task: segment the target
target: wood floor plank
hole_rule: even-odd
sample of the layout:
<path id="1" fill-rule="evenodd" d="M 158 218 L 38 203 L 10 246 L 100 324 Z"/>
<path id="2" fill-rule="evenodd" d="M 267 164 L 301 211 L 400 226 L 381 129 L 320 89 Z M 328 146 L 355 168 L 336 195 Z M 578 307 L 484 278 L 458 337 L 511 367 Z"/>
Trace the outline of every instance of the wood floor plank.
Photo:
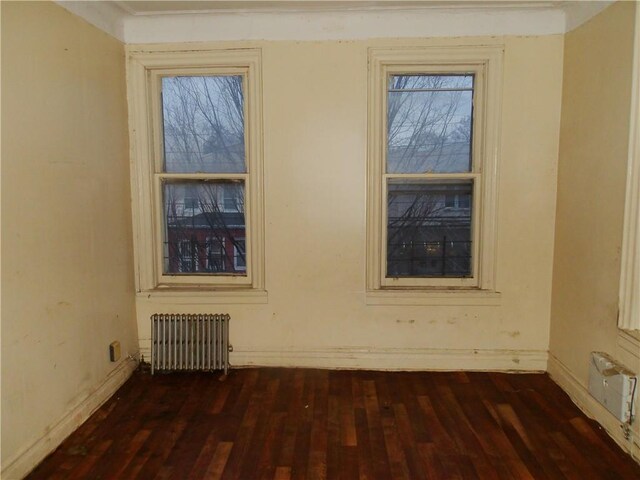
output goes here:
<path id="1" fill-rule="evenodd" d="M 544 413 L 532 403 L 524 401 L 530 396 L 531 389 L 526 388 L 520 390 L 520 395 L 510 394 L 510 404 L 504 409 L 506 416 L 510 418 L 519 435 L 525 442 L 533 457 L 535 457 L 548 478 L 561 480 L 567 477 L 560 468 L 556 459 L 560 457 L 557 447 L 551 436 L 552 430 L 548 426 L 541 428 L 548 420 Z"/>
<path id="2" fill-rule="evenodd" d="M 255 472 L 255 478 L 270 480 L 274 476 L 277 463 L 277 459 L 279 443 L 278 441 L 282 436 L 282 432 L 284 428 L 284 421 L 286 414 L 282 412 L 275 412 L 270 415 L 267 424 L 267 430 L 263 441 L 258 438 L 256 440 L 262 443 L 259 460 L 256 466 Z"/>
<path id="3" fill-rule="evenodd" d="M 216 480 L 221 478 L 225 468 L 228 459 L 234 445 L 232 442 L 220 442 L 217 447 L 209 466 L 205 473 L 204 478 Z"/>
<path id="4" fill-rule="evenodd" d="M 342 446 L 347 447 L 353 447 L 357 446 L 357 438 L 355 424 L 355 410 L 353 398 L 353 392 L 351 386 L 351 376 L 348 372 L 340 371 L 335 374 L 336 393 L 338 400 L 340 441 Z"/>
<path id="5" fill-rule="evenodd" d="M 444 467 L 437 454 L 438 449 L 433 443 L 427 442 L 429 443 L 420 443 L 417 445 L 417 449 L 423 464 L 423 467 L 427 480 L 441 479 L 446 478 L 455 478 L 455 472 L 449 471 L 445 471 Z M 457 478 L 460 478 L 458 473 Z"/>
<path id="6" fill-rule="evenodd" d="M 585 417 L 562 390 L 545 374 L 336 371 L 304 369 L 253 368 L 233 370 L 224 379 L 218 374 L 171 374 L 151 376 L 140 370 L 84 424 L 26 478 L 31 479 L 140 479 L 311 480 L 462 479 L 537 479 L 640 479 L 640 465 L 623 452 L 594 421 Z"/>
<path id="7" fill-rule="evenodd" d="M 188 473 L 188 480 L 196 480 L 204 477 L 216 450 L 219 440 L 219 433 L 215 430 L 211 430 L 200 449 L 197 457 L 194 463 Z"/>
<path id="8" fill-rule="evenodd" d="M 328 413 L 329 371 L 319 376 L 315 384 L 316 388 L 314 396 L 313 420 L 311 430 L 311 438 L 309 447 L 309 451 L 307 473 L 307 478 L 312 479 L 323 480 L 327 478 L 328 421 L 329 417 Z"/>
<path id="9" fill-rule="evenodd" d="M 470 419 L 465 415 L 460 403 L 471 394 L 472 388 L 467 376 L 455 375 L 454 380 L 458 383 L 452 383 L 449 387 L 443 386 L 438 389 L 442 403 L 444 408 L 443 413 L 444 418 L 449 419 L 456 427 L 449 427 L 458 432 L 454 437 L 458 445 L 458 448 L 461 453 L 468 452 L 475 452 L 475 455 L 467 455 L 462 460 L 463 466 L 467 460 L 473 468 L 473 472 L 467 475 L 477 474 L 479 477 L 494 480 L 499 479 L 499 475 L 486 454 L 481 444 L 478 439 L 478 435 L 473 426 L 476 418 Z"/>
<path id="10" fill-rule="evenodd" d="M 92 451 L 82 463 L 75 469 L 69 472 L 69 478 L 85 478 L 90 476 L 95 464 L 98 462 L 113 443 L 113 439 L 109 439 L 98 443 Z"/>
<path id="11" fill-rule="evenodd" d="M 384 440 L 387 454 L 386 456 L 388 461 L 392 479 L 407 480 L 410 478 L 409 470 L 404 452 L 401 446 L 396 427 L 396 423 L 393 417 L 383 417 L 382 422 Z"/>
<path id="12" fill-rule="evenodd" d="M 455 450 L 456 446 L 449 433 L 449 430 L 442 425 L 442 419 L 435 410 L 430 396 L 422 395 L 418 397 L 418 401 L 422 409 L 426 426 L 429 433 L 428 443 L 436 444 L 445 451 L 451 451 Z"/>
<path id="13" fill-rule="evenodd" d="M 367 380 L 363 382 L 363 388 L 365 408 L 371 449 L 371 458 L 373 465 L 374 478 L 391 478 L 391 473 L 385 443 L 381 417 L 380 407 L 376 388 L 376 384 L 374 380 Z"/>
<path id="14" fill-rule="evenodd" d="M 415 447 L 417 443 L 411 419 L 404 403 L 396 403 L 393 407 L 394 417 L 398 435 L 398 439 L 404 453 L 410 478 L 415 479 L 422 479 L 426 477 L 422 464 L 419 452 Z"/>
<path id="15" fill-rule="evenodd" d="M 338 379 L 332 375 L 331 377 L 329 390 L 327 422 L 326 428 L 327 432 L 326 460 L 327 470 L 327 478 L 335 479 L 340 477 L 340 466 L 342 443 L 340 436 L 340 401 L 338 397 Z"/>
<path id="16" fill-rule="evenodd" d="M 297 426 L 293 457 L 291 460 L 291 474 L 293 479 L 299 480 L 303 480 L 307 478 L 307 467 L 309 459 L 311 436 L 311 429 L 313 418 L 314 401 L 315 391 L 315 375 L 306 375 L 302 387 L 299 408 L 295 410 Z"/>
<path id="17" fill-rule="evenodd" d="M 261 459 L 262 455 L 271 455 L 270 434 L 275 435 L 274 430 L 278 430 L 281 422 L 281 415 L 273 413 L 273 406 L 275 402 L 280 385 L 280 380 L 269 375 L 262 394 L 259 401 L 261 402 L 260 409 L 253 431 L 244 450 L 241 461 L 242 464 L 239 473 L 239 478 L 258 478 L 260 475 Z"/>
<path id="18" fill-rule="evenodd" d="M 279 466 L 281 467 L 277 467 L 275 471 L 274 480 L 290 480 L 291 476 L 291 468 L 289 467 L 283 467 Z"/>
<path id="19" fill-rule="evenodd" d="M 356 429 L 357 443 L 358 471 L 359 473 L 358 478 L 361 480 L 371 480 L 375 478 L 373 470 L 373 457 L 366 414 L 364 408 L 356 408 L 354 414 Z"/>
<path id="20" fill-rule="evenodd" d="M 267 372 L 265 371 L 256 379 L 255 390 L 250 395 L 246 408 L 245 413 L 239 426 L 237 435 L 233 443 L 234 447 L 228 460 L 228 466 L 223 473 L 222 478 L 229 479 L 242 478 L 242 471 L 250 471 L 253 475 L 259 453 L 255 448 L 251 448 L 254 437 L 254 433 L 257 429 L 262 433 L 265 429 L 264 422 L 259 422 L 260 418 L 265 416 L 269 410 L 268 406 L 272 404 L 277 386 L 270 382 L 267 376 Z"/>

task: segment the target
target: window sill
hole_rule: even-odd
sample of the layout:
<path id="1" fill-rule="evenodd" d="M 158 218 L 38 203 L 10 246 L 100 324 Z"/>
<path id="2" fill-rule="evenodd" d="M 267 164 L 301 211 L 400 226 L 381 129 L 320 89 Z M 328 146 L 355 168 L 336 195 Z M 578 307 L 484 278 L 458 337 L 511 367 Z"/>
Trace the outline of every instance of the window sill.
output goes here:
<path id="1" fill-rule="evenodd" d="M 366 292 L 366 303 L 369 305 L 397 305 L 420 306 L 424 305 L 443 306 L 497 306 L 501 305 L 502 293 L 489 290 L 467 289 L 433 289 L 431 290 L 419 289 L 412 290 L 408 289 L 381 289 L 379 290 L 370 290 Z"/>
<path id="2" fill-rule="evenodd" d="M 139 292 L 135 295 L 139 301 L 166 304 L 191 305 L 226 304 L 264 304 L 268 303 L 268 292 L 264 290 L 238 289 L 230 290 L 212 290 L 180 288 L 158 288 L 157 289 Z"/>

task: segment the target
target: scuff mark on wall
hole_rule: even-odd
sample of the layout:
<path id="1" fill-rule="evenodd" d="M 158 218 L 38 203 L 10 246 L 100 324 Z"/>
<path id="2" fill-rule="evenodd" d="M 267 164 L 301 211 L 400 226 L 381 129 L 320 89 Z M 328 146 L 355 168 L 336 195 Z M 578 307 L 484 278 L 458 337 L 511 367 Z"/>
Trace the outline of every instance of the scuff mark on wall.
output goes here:
<path id="1" fill-rule="evenodd" d="M 521 334 L 522 333 L 518 330 L 514 330 L 516 331 L 501 331 L 500 333 L 507 335 L 512 338 L 516 338 L 520 336 Z"/>

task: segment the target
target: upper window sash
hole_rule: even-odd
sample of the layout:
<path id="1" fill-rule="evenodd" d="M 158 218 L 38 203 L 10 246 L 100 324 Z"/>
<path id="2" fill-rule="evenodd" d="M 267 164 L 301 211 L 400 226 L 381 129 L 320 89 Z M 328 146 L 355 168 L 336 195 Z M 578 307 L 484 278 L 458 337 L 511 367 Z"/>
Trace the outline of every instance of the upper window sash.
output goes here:
<path id="1" fill-rule="evenodd" d="M 367 291 L 403 289 L 446 288 L 492 290 L 495 284 L 496 205 L 498 136 L 498 124 L 500 101 L 502 47 L 467 47 L 373 48 L 369 51 L 369 154 L 367 245 Z M 395 75 L 413 75 L 456 75 L 469 74 L 474 76 L 472 163 L 468 172 L 433 172 L 401 174 L 387 172 L 387 99 L 389 78 Z M 388 181 L 399 178 L 430 181 L 453 180 L 469 180 L 473 182 L 472 235 L 472 258 L 471 277 L 397 277 L 387 276 L 387 217 Z"/>
<path id="2" fill-rule="evenodd" d="M 249 150 L 248 140 L 251 134 L 246 120 L 249 116 L 248 79 L 249 72 L 248 68 L 231 68 L 227 67 L 215 68 L 202 68 L 194 69 L 160 69 L 151 71 L 149 75 L 153 128 L 153 141 L 154 173 L 177 174 L 209 174 L 213 176 L 228 174 L 250 173 Z M 177 83 L 179 79 L 184 78 L 196 80 L 217 77 L 237 78 L 241 79 L 241 86 L 243 95 L 242 118 L 235 121 L 244 121 L 244 127 L 243 141 L 244 145 L 243 160 L 244 164 L 225 171 L 214 164 L 207 169 L 198 171 L 193 167 L 190 172 L 188 168 L 181 170 L 175 166 L 171 168 L 167 168 L 168 161 L 165 148 L 166 139 L 167 135 L 165 121 L 166 116 L 163 107 L 163 88 L 170 88 L 173 80 Z M 215 99 L 206 98 L 202 93 L 202 100 L 214 103 Z"/>
<path id="3" fill-rule="evenodd" d="M 134 212 L 135 246 L 137 273 L 137 287 L 139 291 L 148 291 L 168 286 L 264 289 L 264 244 L 263 233 L 261 103 L 261 55 L 258 49 L 174 51 L 166 47 L 158 47 L 156 51 L 128 49 L 128 70 L 130 117 L 131 123 L 132 179 Z M 163 78 L 182 77 L 236 76 L 242 79 L 243 99 L 245 168 L 241 171 L 226 172 L 221 170 L 200 171 L 196 168 L 165 168 L 162 100 L 161 95 Z M 164 191 L 166 185 L 214 184 L 229 180 L 243 186 L 244 194 L 242 209 L 245 215 L 246 231 L 246 271 L 220 273 L 207 271 L 206 262 L 205 241 L 197 240 L 199 256 L 193 260 L 202 263 L 193 275 L 179 272 L 177 265 L 167 266 L 167 250 L 163 243 L 169 241 L 164 208 Z M 227 214 L 225 207 L 221 202 L 220 209 Z"/>
<path id="4" fill-rule="evenodd" d="M 471 143 L 474 138 L 472 121 L 474 114 L 474 95 L 477 82 L 474 72 L 433 72 L 427 70 L 417 73 L 391 70 L 386 77 L 387 82 L 384 103 L 385 167 L 385 174 L 465 173 L 471 171 L 474 149 Z M 454 153 L 447 162 L 445 150 Z M 468 140 L 462 138 L 467 130 Z M 467 144 L 468 148 L 467 152 L 463 144 Z"/>

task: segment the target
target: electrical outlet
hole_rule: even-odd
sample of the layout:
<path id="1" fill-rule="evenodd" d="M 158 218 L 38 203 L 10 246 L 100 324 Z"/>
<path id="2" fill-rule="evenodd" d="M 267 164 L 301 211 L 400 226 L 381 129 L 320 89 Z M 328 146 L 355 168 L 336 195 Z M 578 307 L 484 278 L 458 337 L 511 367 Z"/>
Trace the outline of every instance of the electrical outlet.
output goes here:
<path id="1" fill-rule="evenodd" d="M 121 351 L 120 342 L 118 341 L 113 341 L 109 346 L 109 350 L 110 360 L 111 362 L 115 362 L 119 360 L 121 356 Z"/>

